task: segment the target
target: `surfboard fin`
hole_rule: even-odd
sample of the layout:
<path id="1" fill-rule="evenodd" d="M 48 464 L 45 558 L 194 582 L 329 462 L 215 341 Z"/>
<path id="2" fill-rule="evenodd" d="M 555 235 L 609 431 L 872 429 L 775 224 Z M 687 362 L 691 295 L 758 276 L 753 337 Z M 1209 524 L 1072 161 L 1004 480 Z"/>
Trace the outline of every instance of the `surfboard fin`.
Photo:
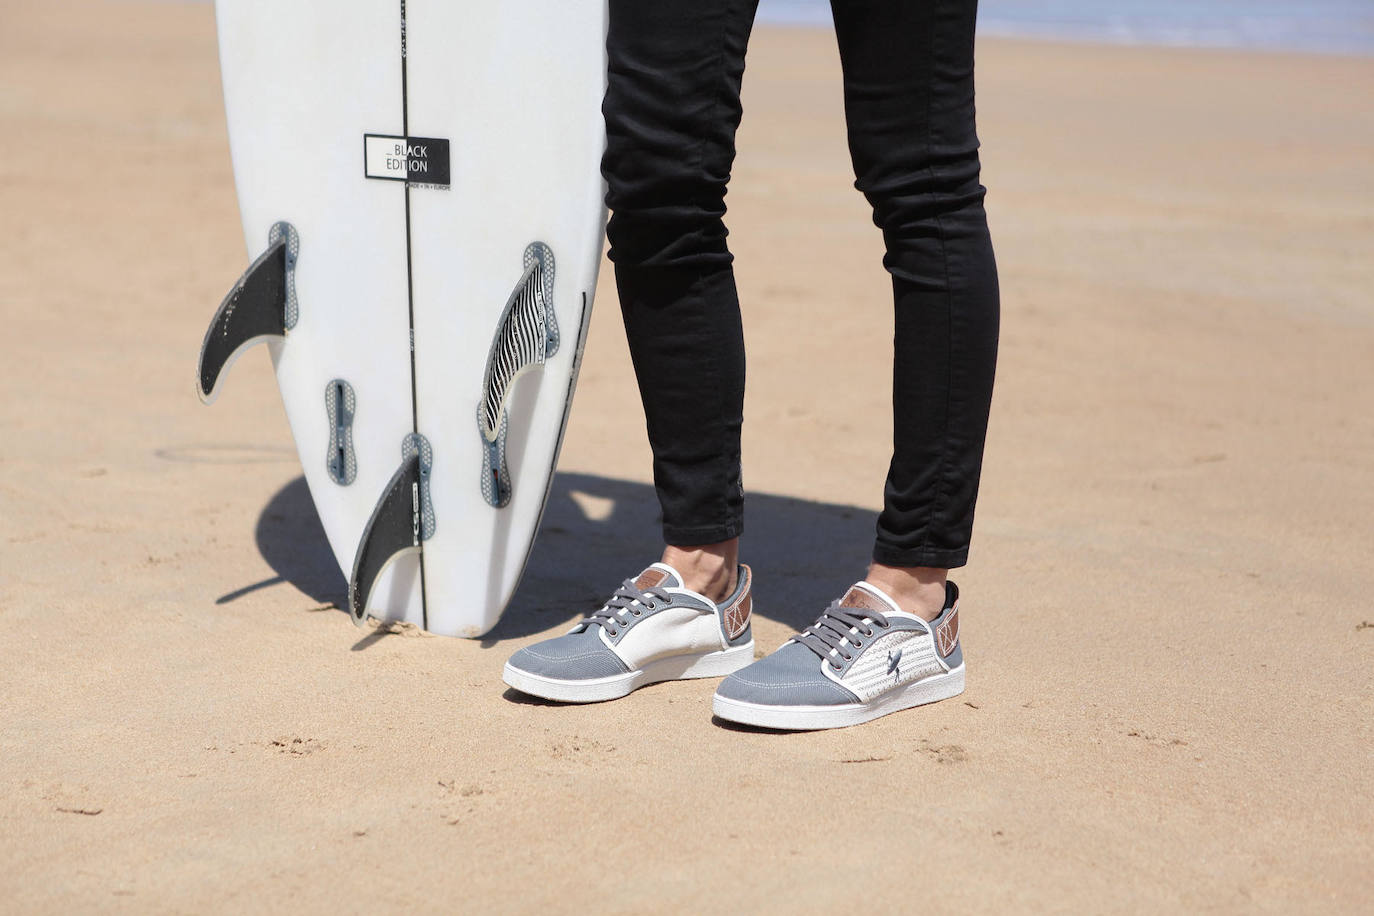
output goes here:
<path id="1" fill-rule="evenodd" d="M 515 380 L 526 371 L 544 364 L 559 348 L 559 332 L 553 304 L 554 260 L 552 249 L 541 241 L 528 245 L 524 253 L 524 270 L 504 308 L 495 333 L 484 376 L 482 394 L 477 413 L 478 429 L 483 441 L 483 460 L 480 485 L 485 501 L 498 509 L 510 503 L 512 488 L 505 458 L 505 442 L 507 426 L 506 405 Z"/>
<path id="2" fill-rule="evenodd" d="M 299 234 L 288 222 L 278 222 L 271 227 L 267 248 L 238 280 L 218 308 L 205 336 L 199 356 L 197 392 L 203 403 L 210 404 L 216 398 L 221 376 L 244 350 L 256 342 L 286 335 L 297 324 L 298 312 L 294 277 L 299 251 Z"/>
<path id="3" fill-rule="evenodd" d="M 337 378 L 327 383 L 325 391 L 325 401 L 330 437 L 327 450 L 326 468 L 331 479 L 340 486 L 350 486 L 356 478 L 357 464 L 353 440 L 352 427 L 356 411 L 356 395 L 352 386 L 345 379 Z"/>
<path id="4" fill-rule="evenodd" d="M 403 439 L 401 465 L 388 483 L 365 528 L 356 554 L 349 587 L 349 609 L 355 624 L 362 626 L 366 619 L 366 609 L 376 582 L 385 569 L 400 556 L 421 551 L 422 542 L 434 535 L 435 519 L 429 492 L 433 455 L 429 441 L 419 434 L 412 434 Z"/>

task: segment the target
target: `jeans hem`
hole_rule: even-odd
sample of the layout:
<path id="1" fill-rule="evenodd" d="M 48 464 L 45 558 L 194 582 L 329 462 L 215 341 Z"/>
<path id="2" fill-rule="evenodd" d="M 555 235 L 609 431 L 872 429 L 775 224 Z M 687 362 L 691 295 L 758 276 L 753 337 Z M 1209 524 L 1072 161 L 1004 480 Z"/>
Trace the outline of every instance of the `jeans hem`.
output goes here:
<path id="1" fill-rule="evenodd" d="M 927 567 L 939 569 L 954 569 L 966 565 L 969 551 L 967 547 L 956 549 L 916 548 L 896 548 L 880 544 L 874 546 L 872 558 L 875 562 L 892 567 Z"/>
<path id="2" fill-rule="evenodd" d="M 676 547 L 695 547 L 718 543 L 739 537 L 743 530 L 742 521 L 707 527 L 677 527 L 663 526 L 664 544 Z"/>

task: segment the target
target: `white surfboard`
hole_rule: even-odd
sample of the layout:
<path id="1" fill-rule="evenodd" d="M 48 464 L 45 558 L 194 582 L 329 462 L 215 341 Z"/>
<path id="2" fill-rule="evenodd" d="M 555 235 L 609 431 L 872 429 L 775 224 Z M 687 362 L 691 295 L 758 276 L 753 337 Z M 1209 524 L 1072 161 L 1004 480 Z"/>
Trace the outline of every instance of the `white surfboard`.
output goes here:
<path id="1" fill-rule="evenodd" d="M 333 552 L 350 580 L 350 609 L 356 619 L 405 620 L 444 635 L 480 636 L 495 624 L 519 581 L 542 514 L 570 404 L 594 292 L 604 221 L 602 180 L 605 0 L 217 0 L 221 66 L 237 188 L 249 253 L 255 260 L 217 312 L 202 349 L 198 389 L 207 402 L 217 395 L 223 372 L 245 346 L 266 339 L 306 478 Z"/>

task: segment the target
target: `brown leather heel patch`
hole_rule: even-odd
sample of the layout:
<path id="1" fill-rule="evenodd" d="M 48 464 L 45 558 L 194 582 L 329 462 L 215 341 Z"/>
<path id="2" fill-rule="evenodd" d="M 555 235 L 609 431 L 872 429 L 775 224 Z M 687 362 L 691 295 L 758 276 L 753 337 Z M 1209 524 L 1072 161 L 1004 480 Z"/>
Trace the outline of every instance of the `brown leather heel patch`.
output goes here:
<path id="1" fill-rule="evenodd" d="M 958 645 L 959 631 L 958 609 L 957 605 L 949 614 L 935 629 L 935 640 L 941 658 L 948 657 Z"/>
<path id="2" fill-rule="evenodd" d="M 744 584 L 740 598 L 731 604 L 722 606 L 721 610 L 727 638 L 734 639 L 744 632 L 749 623 L 752 610 L 752 573 L 748 566 L 741 564 L 741 568 Z"/>

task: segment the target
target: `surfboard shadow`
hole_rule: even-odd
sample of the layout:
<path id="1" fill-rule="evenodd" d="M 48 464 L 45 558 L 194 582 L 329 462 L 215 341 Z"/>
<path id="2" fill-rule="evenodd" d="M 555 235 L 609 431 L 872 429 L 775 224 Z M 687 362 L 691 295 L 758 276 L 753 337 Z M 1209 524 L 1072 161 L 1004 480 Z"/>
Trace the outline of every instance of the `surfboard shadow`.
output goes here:
<path id="1" fill-rule="evenodd" d="M 659 508 L 652 485 L 580 473 L 559 473 L 555 478 L 546 513 L 524 579 L 501 621 L 482 641 L 483 647 L 544 631 L 556 632 L 600 605 L 619 582 L 658 556 L 661 549 Z M 746 530 L 742 560 L 753 567 L 757 581 L 755 613 L 798 630 L 811 623 L 828 602 L 838 596 L 843 587 L 863 574 L 871 554 L 876 514 L 870 509 L 764 493 L 749 493 L 746 502 Z"/>
<path id="2" fill-rule="evenodd" d="M 226 604 L 254 591 L 284 583 L 290 583 L 319 605 L 332 604 L 346 613 L 347 583 L 333 555 L 312 500 L 304 477 L 300 476 L 291 481 L 271 497 L 260 513 L 255 528 L 256 545 L 261 555 L 276 575 L 229 592 L 216 598 L 216 605 Z"/>
<path id="3" fill-rule="evenodd" d="M 480 641 L 487 649 L 507 640 L 560 629 L 600 605 L 619 582 L 655 558 L 661 548 L 658 505 L 652 485 L 588 474 L 567 472 L 556 474 L 544 518 L 523 580 L 500 623 Z M 846 584 L 862 575 L 870 556 L 875 515 L 872 509 L 754 492 L 748 495 L 744 561 L 752 565 L 757 578 L 756 613 L 797 630 L 807 625 Z M 280 583 L 290 583 L 316 602 L 343 608 L 348 586 L 331 553 L 303 477 L 297 477 L 276 493 L 260 513 L 255 533 L 258 550 L 276 575 L 221 596 L 216 603 L 224 604 L 246 593 Z"/>

